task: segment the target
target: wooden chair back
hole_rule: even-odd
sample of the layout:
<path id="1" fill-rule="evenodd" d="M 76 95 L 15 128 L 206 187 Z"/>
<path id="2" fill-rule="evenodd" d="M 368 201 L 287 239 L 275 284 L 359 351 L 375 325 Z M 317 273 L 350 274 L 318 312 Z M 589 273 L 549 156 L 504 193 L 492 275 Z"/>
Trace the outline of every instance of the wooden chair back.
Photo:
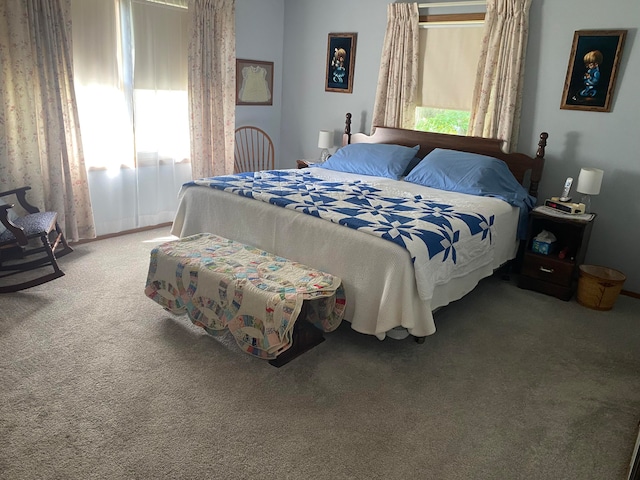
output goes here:
<path id="1" fill-rule="evenodd" d="M 274 147 L 269 135 L 260 128 L 250 126 L 238 127 L 235 132 L 234 173 L 238 173 L 274 169 Z"/>

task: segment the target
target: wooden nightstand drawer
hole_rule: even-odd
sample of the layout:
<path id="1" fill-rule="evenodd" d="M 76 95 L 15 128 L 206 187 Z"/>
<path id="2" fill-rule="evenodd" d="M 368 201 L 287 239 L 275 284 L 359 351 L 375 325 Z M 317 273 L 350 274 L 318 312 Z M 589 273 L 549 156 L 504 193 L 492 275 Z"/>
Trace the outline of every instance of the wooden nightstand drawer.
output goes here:
<path id="1" fill-rule="evenodd" d="M 568 214 L 548 213 L 543 210 L 533 210 L 530 215 L 528 229 L 528 236 L 522 260 L 521 273 L 518 284 L 522 288 L 529 289 L 557 297 L 563 300 L 570 300 L 577 286 L 578 272 L 578 266 L 584 262 L 591 231 L 594 223 L 595 213 L 586 219 Z M 532 251 L 534 238 L 543 231 L 551 232 L 556 238 L 558 252 L 563 252 L 563 259 L 559 258 L 558 254 L 544 255 Z"/>
<path id="2" fill-rule="evenodd" d="M 566 261 L 553 257 L 526 252 L 522 268 L 521 274 L 531 278 L 566 286 L 571 286 L 573 279 L 573 275 L 575 271 L 575 263 Z"/>

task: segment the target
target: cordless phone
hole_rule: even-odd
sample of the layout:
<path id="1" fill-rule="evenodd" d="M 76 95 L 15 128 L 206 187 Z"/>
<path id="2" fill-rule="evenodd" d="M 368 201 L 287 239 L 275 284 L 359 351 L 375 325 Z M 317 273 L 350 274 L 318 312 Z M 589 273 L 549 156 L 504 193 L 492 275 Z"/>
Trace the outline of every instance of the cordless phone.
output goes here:
<path id="1" fill-rule="evenodd" d="M 573 182 L 573 178 L 572 177 L 568 177 L 565 182 L 563 190 L 561 195 L 559 199 L 562 202 L 569 202 L 572 198 L 569 196 L 571 188 Z"/>

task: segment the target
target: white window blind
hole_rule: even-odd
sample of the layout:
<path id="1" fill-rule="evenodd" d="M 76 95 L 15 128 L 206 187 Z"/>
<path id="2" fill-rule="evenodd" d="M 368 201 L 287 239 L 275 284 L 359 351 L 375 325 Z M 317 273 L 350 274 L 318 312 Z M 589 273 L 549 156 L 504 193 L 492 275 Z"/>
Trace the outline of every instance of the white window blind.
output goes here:
<path id="1" fill-rule="evenodd" d="M 160 4 L 134 2 L 133 7 L 133 32 L 135 49 L 134 88 L 138 89 L 171 90 L 187 91 L 188 11 L 169 8 L 162 8 Z"/>
<path id="2" fill-rule="evenodd" d="M 420 104 L 426 107 L 470 111 L 476 75 L 477 64 L 484 31 L 482 25 L 478 26 L 442 26 L 430 28 L 421 28 L 419 34 L 420 61 L 419 70 L 419 92 L 421 93 Z"/>

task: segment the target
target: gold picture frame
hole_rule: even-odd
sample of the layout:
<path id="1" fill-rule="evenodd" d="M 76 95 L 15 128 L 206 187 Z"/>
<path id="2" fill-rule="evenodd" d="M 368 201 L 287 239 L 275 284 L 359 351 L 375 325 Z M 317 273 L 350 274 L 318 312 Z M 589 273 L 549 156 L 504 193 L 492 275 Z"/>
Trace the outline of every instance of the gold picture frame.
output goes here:
<path id="1" fill-rule="evenodd" d="M 613 94 L 627 30 L 580 30 L 575 32 L 564 86 L 560 109 L 611 112 Z"/>
<path id="2" fill-rule="evenodd" d="M 273 105 L 273 86 L 274 66 L 274 62 L 242 59 L 236 59 L 236 105 Z"/>
<path id="3" fill-rule="evenodd" d="M 329 33 L 328 36 L 326 66 L 325 81 L 325 91 L 331 92 L 348 93 L 353 93 L 353 83 L 357 33 Z"/>

